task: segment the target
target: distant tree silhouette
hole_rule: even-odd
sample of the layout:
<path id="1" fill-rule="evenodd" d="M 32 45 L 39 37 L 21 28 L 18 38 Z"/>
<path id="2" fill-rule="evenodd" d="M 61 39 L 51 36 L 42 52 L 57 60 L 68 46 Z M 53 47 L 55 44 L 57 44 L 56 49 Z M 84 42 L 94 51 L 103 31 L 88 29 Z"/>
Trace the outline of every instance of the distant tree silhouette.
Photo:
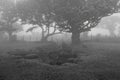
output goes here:
<path id="1" fill-rule="evenodd" d="M 11 41 L 15 40 L 15 36 L 13 35 L 12 35 L 15 30 L 16 32 L 17 28 L 13 27 L 13 24 L 17 22 L 15 21 L 18 21 L 19 17 L 18 19 L 17 11 L 14 4 L 9 0 L 1 0 L 0 3 L 0 11 L 1 15 L 0 24 L 2 27 L 1 26 L 0 31 L 6 31 L 9 35 L 9 40 Z"/>

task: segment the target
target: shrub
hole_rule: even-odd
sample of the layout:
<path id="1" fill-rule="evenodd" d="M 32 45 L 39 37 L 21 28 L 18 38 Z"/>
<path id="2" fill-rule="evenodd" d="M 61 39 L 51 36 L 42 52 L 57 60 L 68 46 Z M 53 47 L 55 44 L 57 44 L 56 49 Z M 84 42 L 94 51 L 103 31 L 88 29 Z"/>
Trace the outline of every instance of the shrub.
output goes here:
<path id="1" fill-rule="evenodd" d="M 54 51 L 50 53 L 49 53 L 48 57 L 50 58 L 50 63 L 48 64 L 55 65 L 61 65 L 65 63 L 75 63 L 75 62 L 71 60 L 77 58 L 77 54 L 73 54 L 72 52 L 64 50 L 57 50 L 59 51 Z"/>

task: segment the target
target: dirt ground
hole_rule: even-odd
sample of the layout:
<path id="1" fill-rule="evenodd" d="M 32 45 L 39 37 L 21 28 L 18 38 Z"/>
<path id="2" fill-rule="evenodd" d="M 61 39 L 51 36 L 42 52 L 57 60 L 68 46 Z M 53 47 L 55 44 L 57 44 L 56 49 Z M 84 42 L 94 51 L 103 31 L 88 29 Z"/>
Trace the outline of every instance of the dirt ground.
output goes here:
<path id="1" fill-rule="evenodd" d="M 24 59 L 18 60 L 18 58 L 13 58 L 13 57 L 9 52 L 13 51 L 11 50 L 20 49 L 29 50 L 39 46 L 40 47 L 47 46 L 47 44 L 41 43 L 24 43 L 18 42 L 20 43 L 0 43 L 0 80 L 120 80 L 120 43 L 114 43 L 88 42 L 84 43 L 84 45 L 88 46 L 81 50 L 79 46 L 78 49 L 80 50 L 79 53 L 79 58 L 82 60 L 77 64 L 68 64 L 61 66 L 53 66 L 39 62 L 39 60 L 33 59 L 26 60 Z M 47 49 L 49 49 L 48 47 Z M 51 47 L 50 49 L 52 49 Z M 54 48 L 53 49 L 54 51 Z"/>

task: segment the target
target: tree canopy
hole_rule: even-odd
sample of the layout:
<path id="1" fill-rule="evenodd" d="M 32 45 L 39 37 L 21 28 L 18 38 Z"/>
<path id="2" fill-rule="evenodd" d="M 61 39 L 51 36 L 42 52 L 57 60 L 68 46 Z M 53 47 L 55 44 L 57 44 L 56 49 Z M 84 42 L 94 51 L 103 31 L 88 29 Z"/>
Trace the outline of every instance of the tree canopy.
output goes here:
<path id="1" fill-rule="evenodd" d="M 9 20 L 13 20 L 18 18 L 22 19 L 22 21 L 26 23 L 26 22 L 34 24 L 42 25 L 46 25 L 48 32 L 51 24 L 55 23 L 60 31 L 63 31 L 72 33 L 72 43 L 74 44 L 78 44 L 80 40 L 80 33 L 87 31 L 89 31 L 89 30 L 97 25 L 103 17 L 112 15 L 114 13 L 118 12 L 119 6 L 119 0 L 24 0 L 24 2 L 22 3 L 17 4 L 15 7 L 13 5 L 12 8 L 7 5 L 7 8 L 4 8 L 6 11 L 2 11 L 5 12 L 6 12 L 5 14 L 8 16 L 13 17 Z M 9 2 L 7 3 L 11 5 L 9 1 L 7 0 L 4 1 L 8 1 Z M 13 18 L 14 16 L 16 18 Z M 8 10 L 8 15 L 7 12 Z M 55 27 L 56 29 L 56 26 Z"/>

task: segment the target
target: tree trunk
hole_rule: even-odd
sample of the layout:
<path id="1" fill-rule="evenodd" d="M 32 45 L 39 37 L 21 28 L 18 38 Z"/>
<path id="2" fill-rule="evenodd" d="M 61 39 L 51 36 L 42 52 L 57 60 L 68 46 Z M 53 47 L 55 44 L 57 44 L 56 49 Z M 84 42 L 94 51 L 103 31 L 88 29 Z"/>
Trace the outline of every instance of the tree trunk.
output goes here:
<path id="1" fill-rule="evenodd" d="M 44 36 L 43 38 L 42 36 L 41 42 L 47 42 L 47 38 L 49 37 Z"/>
<path id="2" fill-rule="evenodd" d="M 42 35 L 41 40 L 41 42 L 46 42 L 47 40 L 47 36 L 46 38 L 45 34 L 43 30 L 41 34 Z"/>
<path id="3" fill-rule="evenodd" d="M 78 45 L 80 42 L 80 33 L 78 31 L 74 31 L 73 33 L 72 31 L 72 38 L 71 36 L 72 41 L 72 45 Z"/>
<path id="4" fill-rule="evenodd" d="M 16 41 L 16 36 L 11 34 L 13 33 L 12 32 L 8 32 L 9 36 L 9 41 L 12 42 Z"/>

